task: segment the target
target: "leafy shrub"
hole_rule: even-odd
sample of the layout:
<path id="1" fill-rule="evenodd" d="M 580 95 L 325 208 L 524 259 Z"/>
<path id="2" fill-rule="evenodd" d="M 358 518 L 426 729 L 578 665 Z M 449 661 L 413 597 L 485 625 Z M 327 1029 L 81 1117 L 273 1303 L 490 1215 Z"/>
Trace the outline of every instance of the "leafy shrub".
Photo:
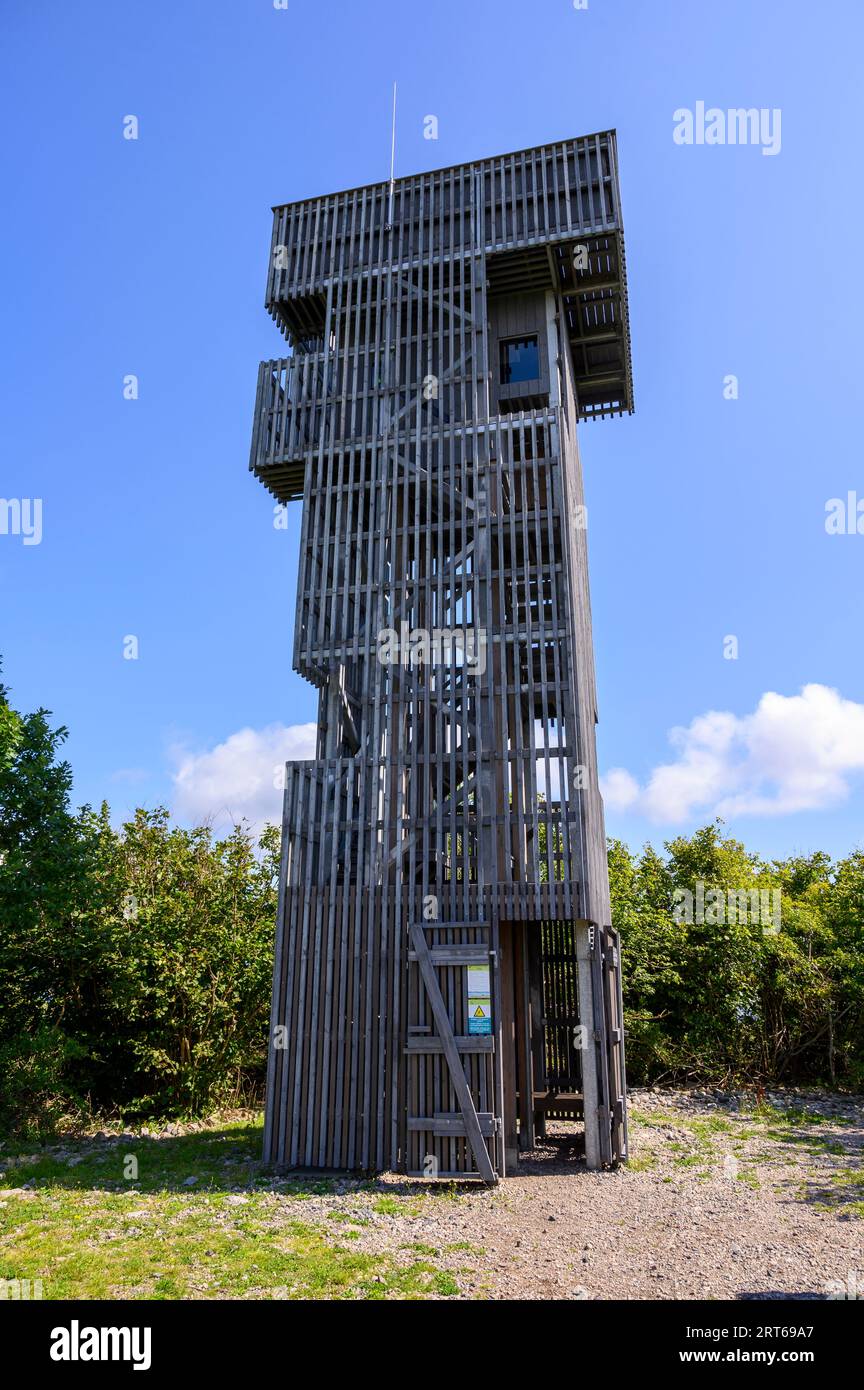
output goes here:
<path id="1" fill-rule="evenodd" d="M 0 1044 L 0 1119 L 5 1129 L 29 1139 L 44 1139 L 53 1134 L 62 1121 L 73 1122 L 82 1118 L 83 1104 L 67 1080 L 65 1070 L 70 1060 L 82 1056 L 83 1050 L 78 1043 L 52 1028 L 41 1028 L 34 1036 L 21 1035 Z"/>

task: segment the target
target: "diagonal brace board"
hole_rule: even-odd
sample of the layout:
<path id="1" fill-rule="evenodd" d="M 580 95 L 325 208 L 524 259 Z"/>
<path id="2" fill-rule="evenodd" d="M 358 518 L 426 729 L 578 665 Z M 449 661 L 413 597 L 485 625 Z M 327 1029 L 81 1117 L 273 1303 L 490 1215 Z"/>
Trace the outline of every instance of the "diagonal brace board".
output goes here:
<path id="1" fill-rule="evenodd" d="M 482 1133 L 480 1123 L 454 1037 L 450 1018 L 437 979 L 422 925 L 414 923 L 410 926 L 411 944 L 416 956 L 422 979 L 431 1006 L 454 1089 L 464 1122 L 466 1134 L 471 1147 L 479 1174 L 490 1185 L 498 1182 Z"/>

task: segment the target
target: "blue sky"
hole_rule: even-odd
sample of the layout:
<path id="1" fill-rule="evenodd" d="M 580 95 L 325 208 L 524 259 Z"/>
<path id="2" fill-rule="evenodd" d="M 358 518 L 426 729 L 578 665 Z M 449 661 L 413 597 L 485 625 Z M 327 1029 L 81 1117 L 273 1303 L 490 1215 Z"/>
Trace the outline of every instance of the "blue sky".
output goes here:
<path id="1" fill-rule="evenodd" d="M 827 535 L 826 501 L 864 490 L 861 438 L 861 6 L 858 0 L 727 0 L 723 5 L 597 0 L 577 11 L 570 0 L 442 0 L 426 5 L 255 0 L 90 0 L 85 4 L 3 0 L 0 101 L 7 210 L 2 221 L 3 433 L 0 498 L 42 498 L 42 543 L 0 533 L 0 650 L 18 707 L 48 706 L 68 727 L 77 801 L 108 799 L 119 817 L 136 805 L 171 804 L 180 816 L 264 811 L 273 756 L 303 748 L 314 693 L 290 670 L 298 505 L 286 530 L 274 530 L 271 500 L 246 471 L 257 362 L 282 353 L 281 338 L 262 308 L 272 204 L 378 180 L 388 175 L 391 82 L 399 80 L 398 173 L 403 174 L 615 126 L 618 130 L 634 354 L 635 416 L 583 425 L 600 707 L 599 758 L 608 781 L 608 829 L 635 844 L 693 828 L 721 810 L 732 830 L 767 855 L 825 848 L 839 855 L 861 843 L 864 745 L 861 630 L 864 535 Z M 673 112 L 697 104 L 782 110 L 781 149 L 675 144 Z M 139 117 L 139 140 L 123 140 L 123 116 Z M 123 377 L 138 375 L 139 399 L 123 400 Z M 124 636 L 138 636 L 139 660 L 123 659 Z M 423 139 L 427 114 L 438 116 L 438 141 Z M 739 378 L 739 399 L 723 399 L 727 374 Z M 736 661 L 723 656 L 727 635 L 740 643 Z"/>

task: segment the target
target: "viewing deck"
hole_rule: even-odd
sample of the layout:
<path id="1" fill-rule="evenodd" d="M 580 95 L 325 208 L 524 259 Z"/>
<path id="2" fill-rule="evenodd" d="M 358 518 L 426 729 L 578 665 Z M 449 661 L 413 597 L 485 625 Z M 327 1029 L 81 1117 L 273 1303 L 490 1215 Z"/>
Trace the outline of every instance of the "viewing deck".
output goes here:
<path id="1" fill-rule="evenodd" d="M 554 289 L 564 296 L 582 417 L 627 413 L 634 409 L 623 233 L 618 184 L 616 135 L 611 131 L 396 180 L 391 201 L 388 182 L 275 207 L 265 305 L 294 347 L 304 351 L 324 348 L 325 322 L 365 301 L 369 320 L 394 287 L 382 288 L 381 276 L 402 276 L 409 293 L 420 298 L 431 276 L 437 294 L 466 283 L 465 262 L 486 266 L 484 285 L 469 276 L 472 288 L 493 296 Z"/>

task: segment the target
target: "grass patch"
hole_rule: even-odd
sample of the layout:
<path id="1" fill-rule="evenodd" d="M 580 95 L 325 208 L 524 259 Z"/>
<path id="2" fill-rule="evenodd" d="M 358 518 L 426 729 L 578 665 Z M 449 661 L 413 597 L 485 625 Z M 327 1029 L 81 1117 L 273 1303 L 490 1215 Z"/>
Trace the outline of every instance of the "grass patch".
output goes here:
<path id="1" fill-rule="evenodd" d="M 328 1213 L 328 1220 L 337 1223 L 342 1223 L 362 1227 L 370 1225 L 369 1218 L 356 1213 L 337 1210 L 332 1212 Z"/>
<path id="2" fill-rule="evenodd" d="M 748 1120 L 785 1127 L 791 1127 L 804 1125 L 813 1127 L 827 1125 L 848 1126 L 854 1123 L 849 1117 L 835 1116 L 828 1117 L 800 1106 L 777 1107 L 766 1101 L 762 1101 L 743 1112 Z"/>
<path id="3" fill-rule="evenodd" d="M 431 1283 L 433 1291 L 442 1296 L 448 1297 L 458 1295 L 459 1291 L 459 1286 L 453 1275 L 446 1271 L 440 1271 L 433 1276 Z"/>
<path id="4" fill-rule="evenodd" d="M 376 1214 L 390 1216 L 406 1216 L 413 1217 L 421 1214 L 421 1205 L 416 1198 L 402 1198 L 385 1194 L 375 1199 L 372 1203 L 372 1209 Z"/>
<path id="5" fill-rule="evenodd" d="M 735 1132 L 736 1127 L 733 1121 L 724 1116 L 718 1115 L 713 1115 L 703 1118 L 694 1118 L 677 1116 L 670 1122 L 677 1127 L 684 1129 L 701 1139 L 708 1139 L 712 1136 L 719 1133 L 727 1134 Z"/>
<path id="6" fill-rule="evenodd" d="M 459 1290 L 453 1275 L 417 1258 L 406 1266 L 387 1254 L 371 1254 L 355 1248 L 367 1217 L 346 1211 L 330 1212 L 335 1229 L 302 1219 L 306 1200 L 335 1190 L 332 1180 L 274 1179 L 259 1164 L 261 1123 L 244 1121 L 163 1139 L 137 1134 L 123 1136 L 119 1142 L 83 1138 L 39 1148 L 7 1145 L 0 1154 L 0 1279 L 42 1279 L 45 1299 L 416 1299 L 457 1296 Z M 382 1195 L 374 1205 L 388 1214 L 411 1212 L 418 1204 Z"/>
<path id="7" fill-rule="evenodd" d="M 756 1174 L 751 1170 L 739 1170 L 736 1176 L 735 1180 L 744 1184 L 753 1190 L 760 1191 L 760 1183 Z"/>
<path id="8" fill-rule="evenodd" d="M 649 1171 L 657 1167 L 658 1160 L 656 1155 L 651 1152 L 629 1156 L 626 1167 L 633 1172 L 642 1172 Z"/>
<path id="9" fill-rule="evenodd" d="M 830 1181 L 839 1191 L 838 1196 L 840 1200 L 846 1200 L 864 1198 L 864 1171 L 857 1169 L 842 1169 L 831 1175 Z"/>

